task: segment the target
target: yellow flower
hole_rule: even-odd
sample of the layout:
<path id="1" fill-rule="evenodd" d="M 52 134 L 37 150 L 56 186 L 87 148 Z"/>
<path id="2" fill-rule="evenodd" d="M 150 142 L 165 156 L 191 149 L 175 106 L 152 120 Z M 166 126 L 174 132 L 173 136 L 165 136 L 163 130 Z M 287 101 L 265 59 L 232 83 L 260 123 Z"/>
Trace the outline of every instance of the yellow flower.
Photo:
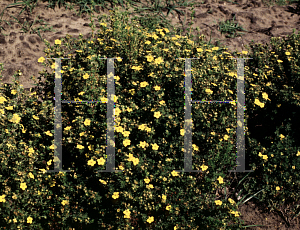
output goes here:
<path id="1" fill-rule="evenodd" d="M 143 148 L 145 148 L 146 144 L 145 140 L 144 142 L 140 141 L 140 146 Z"/>
<path id="2" fill-rule="evenodd" d="M 144 179 L 144 180 L 147 185 L 150 181 L 150 179 L 146 178 L 148 179 Z"/>
<path id="3" fill-rule="evenodd" d="M 227 91 L 232 94 L 233 94 L 233 91 L 229 90 Z"/>
<path id="4" fill-rule="evenodd" d="M 138 129 L 143 130 L 145 129 L 146 125 L 144 124 L 141 125 L 140 126 L 139 124 Z"/>
<path id="5" fill-rule="evenodd" d="M 280 188 L 278 185 L 276 188 L 277 191 L 281 189 Z"/>
<path id="6" fill-rule="evenodd" d="M 133 155 L 129 153 L 128 160 L 128 161 L 132 161 L 134 159 Z"/>
<path id="7" fill-rule="evenodd" d="M 59 44 L 60 46 L 61 42 L 61 41 L 57 39 L 55 40 L 55 44 Z"/>
<path id="8" fill-rule="evenodd" d="M 89 120 L 91 119 L 85 119 L 84 124 L 85 126 L 89 126 L 91 121 Z"/>
<path id="9" fill-rule="evenodd" d="M 285 136 L 281 134 L 280 133 L 280 137 L 281 139 L 285 138 Z"/>
<path id="10" fill-rule="evenodd" d="M 40 57 L 38 60 L 38 62 L 42 63 L 46 60 L 45 59 L 44 57 Z"/>
<path id="11" fill-rule="evenodd" d="M 53 149 L 51 150 L 58 148 L 53 144 L 48 148 Z"/>
<path id="12" fill-rule="evenodd" d="M 79 149 L 83 149 L 85 147 L 81 145 L 77 145 L 78 150 Z"/>
<path id="13" fill-rule="evenodd" d="M 151 42 L 147 40 L 145 43 L 145 44 L 149 45 L 147 44 L 151 44 Z"/>
<path id="14" fill-rule="evenodd" d="M 142 67 L 138 66 L 133 66 L 132 69 L 140 70 L 143 69 Z"/>
<path id="15" fill-rule="evenodd" d="M 34 154 L 34 149 L 33 148 L 29 148 L 28 152 L 30 153 L 28 155 L 30 156 L 33 152 Z"/>
<path id="16" fill-rule="evenodd" d="M 119 167 L 120 170 L 124 170 L 124 168 L 121 164 Z"/>
<path id="17" fill-rule="evenodd" d="M 239 215 L 238 211 L 235 211 L 234 215 L 236 216 L 234 217 L 238 217 Z"/>
<path id="18" fill-rule="evenodd" d="M 14 223 L 17 223 L 17 219 L 15 217 L 13 220 Z"/>
<path id="19" fill-rule="evenodd" d="M 148 187 L 150 188 L 154 188 L 152 184 L 149 184 Z"/>
<path id="20" fill-rule="evenodd" d="M 154 87 L 156 91 L 160 90 L 161 87 L 160 86 L 156 86 Z"/>
<path id="21" fill-rule="evenodd" d="M 220 200 L 216 200 L 215 203 L 217 205 L 222 205 L 222 201 Z"/>
<path id="22" fill-rule="evenodd" d="M 140 85 L 140 87 L 145 87 L 149 84 L 148 83 L 144 81 L 145 82 L 141 82 Z"/>
<path id="23" fill-rule="evenodd" d="M 9 106 L 7 107 L 4 108 L 8 110 L 13 110 L 13 106 Z"/>
<path id="24" fill-rule="evenodd" d="M 115 131 L 118 132 L 124 133 L 123 132 L 123 128 L 121 126 L 117 126 L 116 128 L 115 126 Z"/>
<path id="25" fill-rule="evenodd" d="M 263 159 L 267 160 L 268 158 L 268 156 L 266 155 L 262 155 Z"/>
<path id="26" fill-rule="evenodd" d="M 99 179 L 100 182 L 106 185 L 107 183 L 107 182 L 101 179 Z"/>
<path id="27" fill-rule="evenodd" d="M 105 160 L 102 156 L 99 160 L 98 158 L 97 161 L 98 165 L 104 165 L 105 161 Z"/>
<path id="28" fill-rule="evenodd" d="M 154 150 L 158 150 L 159 147 L 156 143 L 152 145 L 152 149 Z"/>
<path id="29" fill-rule="evenodd" d="M 256 98 L 254 103 L 262 108 L 264 107 L 264 103 L 262 103 L 257 99 Z"/>
<path id="30" fill-rule="evenodd" d="M 184 129 L 180 129 L 180 135 L 184 136 Z"/>
<path id="31" fill-rule="evenodd" d="M 157 64 L 161 64 L 163 61 L 164 60 L 160 57 L 159 57 L 155 59 L 154 63 Z"/>
<path id="32" fill-rule="evenodd" d="M 31 116 L 36 120 L 39 120 L 39 117 L 35 115 Z"/>
<path id="33" fill-rule="evenodd" d="M 32 217 L 28 217 L 27 219 L 27 223 L 32 223 L 33 218 Z"/>
<path id="34" fill-rule="evenodd" d="M 88 162 L 88 165 L 93 166 L 96 164 L 96 163 L 97 162 L 92 159 L 91 158 Z"/>
<path id="35" fill-rule="evenodd" d="M 128 137 L 130 133 L 130 131 L 123 131 L 122 133 L 124 137 Z"/>
<path id="36" fill-rule="evenodd" d="M 43 172 L 43 174 L 47 171 L 44 169 L 38 169 Z"/>
<path id="37" fill-rule="evenodd" d="M 178 176 L 180 174 L 176 171 L 174 170 L 171 172 L 172 176 Z"/>
<path id="38" fill-rule="evenodd" d="M 78 135 L 82 136 L 85 135 L 85 132 L 82 132 Z"/>
<path id="39" fill-rule="evenodd" d="M 123 141 L 123 145 L 126 147 L 127 146 L 129 146 L 131 141 L 128 139 L 127 139 Z"/>
<path id="40" fill-rule="evenodd" d="M 151 56 L 151 55 L 147 55 L 149 56 L 146 56 L 148 62 L 152 62 L 154 58 L 154 57 Z"/>
<path id="41" fill-rule="evenodd" d="M 159 118 L 161 116 L 160 112 L 154 112 L 154 117 Z"/>
<path id="42" fill-rule="evenodd" d="M 223 179 L 220 175 L 219 178 L 217 179 L 221 185 L 223 182 L 224 184 Z"/>
<path id="43" fill-rule="evenodd" d="M 89 77 L 89 76 L 86 72 L 83 76 L 84 79 L 88 79 Z"/>
<path id="44" fill-rule="evenodd" d="M 198 151 L 199 149 L 194 143 L 192 146 L 194 150 Z"/>
<path id="45" fill-rule="evenodd" d="M 300 156 L 300 151 L 298 151 L 296 155 L 296 156 Z"/>
<path id="46" fill-rule="evenodd" d="M 119 192 L 114 192 L 114 194 L 112 196 L 113 199 L 115 199 L 119 198 Z"/>
<path id="47" fill-rule="evenodd" d="M 5 197 L 7 195 L 3 194 L 5 195 L 1 195 L 0 198 L 0 202 L 4 202 L 2 203 L 6 202 Z"/>
<path id="48" fill-rule="evenodd" d="M 206 171 L 208 167 L 208 166 L 203 165 L 201 166 L 200 166 L 202 170 L 202 171 Z"/>
<path id="49" fill-rule="evenodd" d="M 247 51 L 242 51 L 242 54 L 247 54 L 249 52 Z"/>
<path id="50" fill-rule="evenodd" d="M 165 101 L 163 100 L 159 102 L 161 105 L 165 105 Z"/>
<path id="51" fill-rule="evenodd" d="M 166 206 L 166 210 L 170 210 L 171 209 L 171 205 L 167 205 L 169 206 Z"/>
<path id="52" fill-rule="evenodd" d="M 208 94 L 212 94 L 214 92 L 212 90 L 208 89 L 207 89 L 204 91 Z"/>
<path id="53" fill-rule="evenodd" d="M 71 126 L 68 126 L 63 129 L 67 131 L 71 129 Z"/>
<path id="54" fill-rule="evenodd" d="M 139 163 L 139 159 L 137 158 L 133 158 L 132 161 L 134 165 L 137 165 Z"/>
<path id="55" fill-rule="evenodd" d="M 235 217 L 238 217 L 239 215 L 238 211 L 235 211 L 231 210 L 230 213 L 235 215 Z"/>
<path id="56" fill-rule="evenodd" d="M 152 223 L 154 221 L 154 217 L 152 216 L 148 218 L 147 221 L 148 223 Z"/>
<path id="57" fill-rule="evenodd" d="M 263 94 L 262 92 L 262 97 L 267 100 L 272 101 L 268 98 L 268 94 L 264 92 Z"/>
<path id="58" fill-rule="evenodd" d="M 122 111 L 118 108 L 116 108 L 115 111 L 115 115 L 118 116 L 121 112 Z"/>
<path id="59" fill-rule="evenodd" d="M 53 136 L 53 135 L 49 130 L 46 132 L 44 132 L 45 134 L 49 136 Z"/>
<path id="60" fill-rule="evenodd" d="M 8 121 L 15 123 L 16 123 L 16 124 L 20 122 L 21 119 L 18 114 L 13 114 L 13 116 L 11 120 Z"/>
<path id="61" fill-rule="evenodd" d="M 281 60 L 277 60 L 278 63 L 282 63 L 284 61 Z"/>
<path id="62" fill-rule="evenodd" d="M 129 89 L 129 94 L 130 92 L 133 96 L 135 93 L 135 89 L 131 89 L 130 91 Z"/>
<path id="63" fill-rule="evenodd" d="M 6 97 L 0 97 L 0 104 L 2 104 L 6 101 L 8 101 L 4 98 Z"/>
<path id="64" fill-rule="evenodd" d="M 69 203 L 68 202 L 67 200 L 63 200 L 61 203 L 63 206 Z"/>
<path id="65" fill-rule="evenodd" d="M 233 199 L 229 198 L 228 200 L 231 204 L 235 204 L 235 201 Z"/>
<path id="66" fill-rule="evenodd" d="M 203 49 L 201 48 L 197 48 L 197 52 L 203 52 Z"/>
<path id="67" fill-rule="evenodd" d="M 107 98 L 103 98 L 105 97 L 101 98 L 101 102 L 103 103 L 107 103 L 108 99 L 107 101 Z"/>
<path id="68" fill-rule="evenodd" d="M 27 186 L 25 182 L 20 184 L 20 188 L 23 190 L 24 190 L 28 187 Z"/>
<path id="69" fill-rule="evenodd" d="M 130 213 L 131 213 L 129 209 L 126 210 L 122 212 L 125 214 L 124 217 L 125 218 L 130 218 Z"/>
<path id="70" fill-rule="evenodd" d="M 290 52 L 287 51 L 287 52 L 284 53 L 288 56 L 289 54 L 290 56 Z"/>
<path id="71" fill-rule="evenodd" d="M 162 199 L 165 200 L 166 200 L 166 195 L 162 195 Z"/>
<path id="72" fill-rule="evenodd" d="M 229 136 L 227 134 L 224 136 L 224 140 L 228 140 Z"/>

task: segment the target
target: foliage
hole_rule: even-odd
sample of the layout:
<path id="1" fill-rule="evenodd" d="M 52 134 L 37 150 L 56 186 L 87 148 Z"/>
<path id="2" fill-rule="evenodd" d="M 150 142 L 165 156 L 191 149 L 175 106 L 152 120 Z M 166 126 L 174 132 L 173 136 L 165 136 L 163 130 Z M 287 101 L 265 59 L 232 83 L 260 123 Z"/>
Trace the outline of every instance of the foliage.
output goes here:
<path id="1" fill-rule="evenodd" d="M 47 80 L 42 84 L 40 75 L 38 85 L 29 96 L 16 80 L 14 86 L 4 85 L 0 99 L 0 112 L 3 118 L 0 123 L 1 177 L 0 199 L 1 214 L 0 225 L 12 229 L 63 229 L 80 226 L 84 229 L 128 229 L 133 226 L 142 229 L 169 229 L 173 228 L 206 229 L 245 229 L 237 211 L 239 203 L 235 195 L 220 192 L 231 185 L 229 171 L 236 166 L 235 130 L 236 124 L 236 103 L 193 104 L 193 169 L 203 171 L 199 173 L 177 173 L 173 170 L 183 170 L 184 116 L 184 61 L 175 57 L 199 57 L 192 62 L 193 100 L 235 100 L 236 82 L 236 60 L 230 58 L 237 57 L 239 53 L 229 54 L 226 49 L 193 42 L 190 38 L 172 34 L 169 30 L 158 25 L 150 32 L 137 26 L 135 22 L 129 23 L 126 12 L 120 13 L 114 10 L 111 19 L 99 20 L 100 30 L 94 35 L 95 26 L 91 23 L 93 33 L 91 39 L 74 39 L 69 36 L 61 40 L 56 40 L 53 47 L 46 41 L 47 48 L 45 52 L 48 58 L 67 57 L 71 59 L 62 59 L 62 100 L 106 100 L 106 60 L 101 58 L 121 57 L 115 63 L 115 94 L 117 98 L 115 105 L 115 130 L 116 168 L 125 171 L 114 173 L 96 172 L 105 169 L 106 103 L 84 104 L 62 104 L 63 150 L 62 168 L 72 170 L 65 173 L 45 173 L 45 170 L 53 169 L 54 149 L 54 81 L 56 73 L 39 72 Z M 300 150 L 296 143 L 300 143 L 296 115 L 299 111 L 299 35 L 293 35 L 289 40 L 275 46 L 270 50 L 261 46 L 252 46 L 251 58 L 245 62 L 245 92 L 246 104 L 245 117 L 247 154 L 251 158 L 249 166 L 255 170 L 242 185 L 246 194 L 254 194 L 263 189 L 257 196 L 261 201 L 281 205 L 283 197 L 298 198 L 299 192 L 295 189 L 300 178 L 295 169 L 300 167 L 299 158 Z M 258 121 L 273 127 L 264 136 L 255 134 L 255 126 Z M 55 59 L 40 60 L 45 65 L 55 69 Z M 254 118 L 255 114 L 263 114 L 261 119 Z M 293 114 L 283 114 L 288 108 Z"/>

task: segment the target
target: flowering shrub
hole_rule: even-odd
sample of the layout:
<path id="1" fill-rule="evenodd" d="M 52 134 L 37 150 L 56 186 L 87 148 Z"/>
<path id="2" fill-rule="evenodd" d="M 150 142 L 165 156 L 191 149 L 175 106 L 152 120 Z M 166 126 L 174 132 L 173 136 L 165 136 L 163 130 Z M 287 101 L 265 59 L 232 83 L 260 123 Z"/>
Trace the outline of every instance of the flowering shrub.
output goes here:
<path id="1" fill-rule="evenodd" d="M 220 192 L 231 186 L 229 171 L 236 166 L 236 103 L 193 104 L 193 169 L 203 171 L 198 173 L 176 172 L 184 168 L 184 61 L 175 59 L 177 57 L 200 57 L 193 64 L 193 100 L 226 100 L 235 101 L 236 83 L 236 61 L 230 58 L 234 57 L 223 48 L 209 47 L 200 41 L 198 45 L 186 37 L 174 35 L 166 28 L 158 28 L 152 32 L 130 25 L 122 15 L 115 13 L 108 28 L 109 20 L 100 22 L 100 32 L 89 40 L 68 37 L 56 41 L 53 47 L 45 40 L 48 49 L 44 51 L 49 58 L 66 57 L 71 59 L 62 60 L 62 100 L 87 101 L 107 101 L 106 60 L 99 57 L 118 57 L 115 66 L 115 166 L 123 172 L 106 173 L 97 171 L 106 169 L 106 117 L 107 109 L 105 103 L 80 103 L 62 104 L 63 149 L 62 168 L 71 172 L 47 173 L 57 160 L 54 156 L 54 80 L 57 73 L 39 72 L 45 79 L 45 83 L 39 82 L 34 92 L 28 94 L 17 82 L 12 86 L 4 85 L 0 99 L 0 110 L 2 117 L 0 125 L 1 180 L 0 197 L 1 216 L 0 225 L 12 229 L 65 229 L 79 226 L 85 229 L 127 229 L 134 227 L 141 229 L 241 229 L 243 224 L 235 195 Z M 296 170 L 299 165 L 299 148 L 295 143 L 300 134 L 282 126 L 269 135 L 273 137 L 271 146 L 266 147 L 270 140 L 267 135 L 264 140 L 253 135 L 253 114 L 261 114 L 275 118 L 279 104 L 293 108 L 295 112 L 299 112 L 299 80 L 297 39 L 291 40 L 284 56 L 282 48 L 264 57 L 267 52 L 254 53 L 245 65 L 246 131 L 246 152 L 252 160 L 249 165 L 254 171 L 243 186 L 246 192 L 252 194 L 259 188 L 264 187 L 264 192 L 259 194 L 262 201 L 282 202 L 281 198 L 291 195 L 285 188 L 294 188 L 299 180 Z M 55 60 L 42 57 L 37 61 L 55 68 Z M 279 180 L 283 175 L 291 181 Z M 296 198 L 299 192 L 294 190 Z"/>

